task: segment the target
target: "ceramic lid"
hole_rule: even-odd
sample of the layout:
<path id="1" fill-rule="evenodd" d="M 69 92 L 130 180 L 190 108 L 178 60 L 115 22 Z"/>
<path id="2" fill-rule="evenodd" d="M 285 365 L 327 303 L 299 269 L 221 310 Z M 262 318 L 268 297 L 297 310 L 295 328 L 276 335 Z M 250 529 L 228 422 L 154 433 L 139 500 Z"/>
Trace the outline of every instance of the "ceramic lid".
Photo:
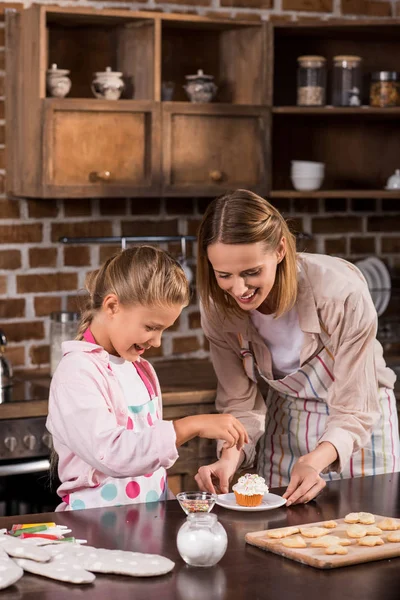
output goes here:
<path id="1" fill-rule="evenodd" d="M 53 74 L 62 75 L 66 75 L 70 73 L 70 70 L 63 69 L 59 69 L 58 70 L 56 62 L 51 65 L 51 68 L 47 69 L 47 74 L 49 75 Z"/>
<path id="2" fill-rule="evenodd" d="M 186 78 L 188 80 L 194 80 L 199 79 L 208 80 L 212 80 L 215 78 L 211 75 L 205 75 L 202 69 L 199 69 L 195 75 L 187 75 Z"/>
<path id="3" fill-rule="evenodd" d="M 109 67 L 106 67 L 105 71 L 99 72 L 95 72 L 94 75 L 97 76 L 104 76 L 111 75 L 119 77 L 120 77 L 124 74 L 121 72 L 113 71 L 111 67 L 107 66 Z"/>

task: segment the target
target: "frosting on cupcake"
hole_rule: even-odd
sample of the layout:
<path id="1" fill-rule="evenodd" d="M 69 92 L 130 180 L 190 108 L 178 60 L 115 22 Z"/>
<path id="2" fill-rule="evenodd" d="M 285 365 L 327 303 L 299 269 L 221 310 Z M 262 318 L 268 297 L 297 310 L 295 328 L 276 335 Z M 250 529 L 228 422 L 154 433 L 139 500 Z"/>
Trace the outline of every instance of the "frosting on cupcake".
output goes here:
<path id="1" fill-rule="evenodd" d="M 234 485 L 232 489 L 236 492 L 243 495 L 248 495 L 248 496 L 261 494 L 268 493 L 268 487 L 265 483 L 265 479 L 255 474 L 246 474 L 239 478 L 238 482 Z"/>

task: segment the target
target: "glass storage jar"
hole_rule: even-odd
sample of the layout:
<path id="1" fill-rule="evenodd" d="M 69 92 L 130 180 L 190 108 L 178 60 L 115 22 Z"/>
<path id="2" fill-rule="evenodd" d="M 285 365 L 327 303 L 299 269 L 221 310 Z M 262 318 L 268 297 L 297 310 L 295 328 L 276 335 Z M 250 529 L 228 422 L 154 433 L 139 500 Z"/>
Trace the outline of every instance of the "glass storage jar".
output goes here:
<path id="1" fill-rule="evenodd" d="M 76 336 L 80 317 L 79 313 L 73 312 L 62 311 L 51 313 L 50 336 L 50 372 L 52 376 L 62 356 L 62 350 L 61 346 L 62 342 L 74 339 Z"/>
<path id="2" fill-rule="evenodd" d="M 326 59 L 321 56 L 301 56 L 297 58 L 298 63 L 297 78 L 297 106 L 323 106 L 326 102 Z"/>
<path id="3" fill-rule="evenodd" d="M 215 514 L 211 513 L 192 513 L 187 516 L 185 521 L 178 531 L 177 540 L 177 546 L 179 553 L 185 562 L 191 566 L 204 567 L 214 566 L 225 554 L 227 546 L 227 535 L 223 526 L 219 523 Z"/>
<path id="4" fill-rule="evenodd" d="M 358 56 L 336 56 L 333 58 L 334 64 L 333 69 L 332 102 L 333 106 L 361 106 L 362 84 L 362 58 Z"/>
<path id="5" fill-rule="evenodd" d="M 371 73 L 370 98 L 370 105 L 374 107 L 387 107 L 400 106 L 400 75 L 398 72 L 386 71 L 380 71 Z"/>

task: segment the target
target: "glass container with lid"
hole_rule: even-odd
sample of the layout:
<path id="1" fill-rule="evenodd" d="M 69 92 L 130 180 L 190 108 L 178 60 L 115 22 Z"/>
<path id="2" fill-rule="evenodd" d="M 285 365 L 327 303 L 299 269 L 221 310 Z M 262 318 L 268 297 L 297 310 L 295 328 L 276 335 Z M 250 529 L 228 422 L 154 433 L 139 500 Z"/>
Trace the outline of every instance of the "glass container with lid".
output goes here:
<path id="1" fill-rule="evenodd" d="M 297 58 L 298 65 L 297 74 L 297 106 L 323 106 L 326 102 L 326 59 L 321 56 L 308 55 L 306 56 L 301 56 Z"/>
<path id="2" fill-rule="evenodd" d="M 50 373 L 53 375 L 62 356 L 62 350 L 61 346 L 63 341 L 73 340 L 76 336 L 80 317 L 79 313 L 73 312 L 62 311 L 51 313 L 50 338 Z"/>
<path id="3" fill-rule="evenodd" d="M 370 105 L 374 107 L 389 107 L 400 106 L 400 75 L 398 72 L 388 71 L 380 71 L 371 73 L 370 98 Z"/>
<path id="4" fill-rule="evenodd" d="M 334 63 L 333 70 L 332 101 L 332 106 L 360 106 L 362 97 L 362 58 L 358 56 L 346 55 L 340 55 L 333 58 Z"/>
<path id="5" fill-rule="evenodd" d="M 191 566 L 204 567 L 214 566 L 225 554 L 227 547 L 227 535 L 223 526 L 219 523 L 216 515 L 212 513 L 190 513 L 178 531 L 177 540 L 177 546 L 179 553 L 185 562 Z"/>

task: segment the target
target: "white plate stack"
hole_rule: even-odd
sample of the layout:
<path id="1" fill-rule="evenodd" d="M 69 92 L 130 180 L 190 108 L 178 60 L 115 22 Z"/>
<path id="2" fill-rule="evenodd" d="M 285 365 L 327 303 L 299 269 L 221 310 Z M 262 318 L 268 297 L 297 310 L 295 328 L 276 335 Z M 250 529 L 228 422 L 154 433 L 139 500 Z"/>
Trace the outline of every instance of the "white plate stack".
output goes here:
<path id="1" fill-rule="evenodd" d="M 325 164 L 323 163 L 308 161 L 291 161 L 291 180 L 295 189 L 299 191 L 309 191 L 318 190 L 321 186 L 324 178 L 325 170 Z"/>
<path id="2" fill-rule="evenodd" d="M 389 272 L 384 262 L 376 257 L 369 257 L 355 263 L 366 279 L 372 299 L 378 315 L 381 316 L 387 308 L 391 295 L 391 281 Z"/>

